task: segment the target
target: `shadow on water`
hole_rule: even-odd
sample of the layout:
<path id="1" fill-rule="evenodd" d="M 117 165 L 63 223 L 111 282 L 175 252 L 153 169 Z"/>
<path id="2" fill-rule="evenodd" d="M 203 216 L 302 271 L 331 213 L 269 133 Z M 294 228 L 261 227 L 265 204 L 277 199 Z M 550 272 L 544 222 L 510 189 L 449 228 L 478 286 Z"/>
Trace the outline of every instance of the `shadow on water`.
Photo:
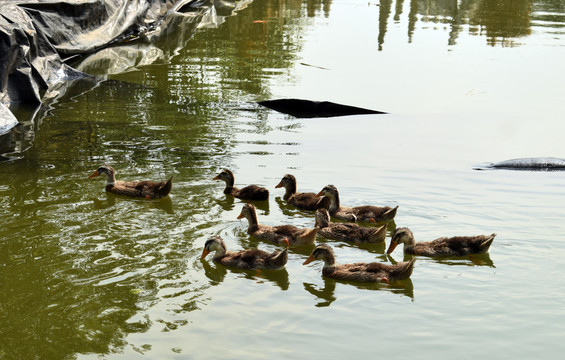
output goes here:
<path id="1" fill-rule="evenodd" d="M 92 198 L 94 209 L 107 209 L 115 205 L 117 200 L 118 202 L 121 198 L 124 201 L 132 201 L 140 203 L 140 210 L 160 209 L 161 210 L 168 214 L 174 214 L 173 202 L 170 196 L 158 199 L 149 200 L 145 199 L 133 199 L 122 196 L 115 195 L 110 193 L 106 193 L 106 199 Z"/>

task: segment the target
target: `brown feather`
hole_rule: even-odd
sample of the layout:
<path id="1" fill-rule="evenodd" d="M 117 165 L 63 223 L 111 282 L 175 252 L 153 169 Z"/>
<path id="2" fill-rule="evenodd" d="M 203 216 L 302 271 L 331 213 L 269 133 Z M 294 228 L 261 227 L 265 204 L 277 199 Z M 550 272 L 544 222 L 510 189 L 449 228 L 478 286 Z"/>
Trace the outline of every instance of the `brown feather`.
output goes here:
<path id="1" fill-rule="evenodd" d="M 267 200 L 269 196 L 269 192 L 268 189 L 255 185 L 251 185 L 241 188 L 241 189 L 234 187 L 234 176 L 232 172 L 227 169 L 223 169 L 217 176 L 212 179 L 225 181 L 226 185 L 223 192 L 227 195 L 231 195 L 242 200 L 259 201 Z"/>
<path id="2" fill-rule="evenodd" d="M 262 225 L 258 223 L 255 207 L 251 204 L 245 204 L 242 209 L 240 215 L 237 217 L 240 219 L 244 217 L 248 220 L 248 233 L 256 238 L 282 244 L 284 239 L 287 239 L 291 245 L 300 245 L 313 244 L 316 237 L 317 229 L 299 228 L 292 225 L 284 225 L 274 226 Z"/>
<path id="3" fill-rule="evenodd" d="M 330 216 L 326 209 L 319 209 L 316 213 L 316 226 L 318 229 L 318 234 L 326 238 L 337 240 L 358 243 L 377 243 L 384 242 L 386 235 L 386 225 L 376 228 L 367 228 L 354 223 L 339 223 L 330 222 Z"/>
<path id="4" fill-rule="evenodd" d="M 335 258 L 332 247 L 322 244 L 317 246 L 308 259 L 303 263 L 306 264 L 314 260 L 320 260 L 324 261 L 324 265 L 322 269 L 322 275 L 339 280 L 347 281 L 368 282 L 384 282 L 404 280 L 411 276 L 416 258 L 414 258 L 407 262 L 402 262 L 392 265 L 384 264 L 375 262 L 367 263 L 335 264 Z"/>
<path id="5" fill-rule="evenodd" d="M 421 242 L 415 242 L 413 233 L 407 228 L 397 228 L 393 233 L 390 246 L 387 253 L 391 253 L 398 244 L 404 243 L 404 253 L 409 254 L 427 256 L 431 257 L 438 256 L 462 256 L 470 254 L 480 254 L 488 252 L 490 246 L 495 238 L 496 234 L 484 235 L 466 236 L 443 237 L 431 241 Z"/>

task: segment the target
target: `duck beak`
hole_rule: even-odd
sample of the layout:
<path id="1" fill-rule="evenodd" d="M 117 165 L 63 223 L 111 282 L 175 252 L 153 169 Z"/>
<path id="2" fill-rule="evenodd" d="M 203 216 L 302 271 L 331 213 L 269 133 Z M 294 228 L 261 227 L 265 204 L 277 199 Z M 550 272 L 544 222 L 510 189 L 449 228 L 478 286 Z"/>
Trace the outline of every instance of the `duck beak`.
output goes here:
<path id="1" fill-rule="evenodd" d="M 221 180 L 220 175 L 216 175 L 218 176 L 216 176 L 211 180 Z"/>
<path id="2" fill-rule="evenodd" d="M 98 172 L 98 170 L 94 171 L 91 175 L 90 174 L 88 178 L 90 179 L 96 177 L 100 175 Z"/>
<path id="3" fill-rule="evenodd" d="M 310 263 L 316 259 L 312 256 L 314 255 L 310 255 L 307 259 L 303 264 L 304 265 L 306 265 Z"/>
<path id="4" fill-rule="evenodd" d="M 282 185 L 282 181 L 278 183 L 275 187 L 276 188 L 280 188 L 284 185 Z"/>
<path id="5" fill-rule="evenodd" d="M 389 254 L 391 254 L 397 246 L 399 244 L 393 241 L 391 241 L 388 249 L 386 253 Z"/>
<path id="6" fill-rule="evenodd" d="M 237 219 L 242 219 L 244 216 L 241 212 L 237 217 Z"/>
<path id="7" fill-rule="evenodd" d="M 285 239 L 282 239 L 282 241 L 286 246 L 287 250 L 290 246 L 290 243 L 288 239 L 287 238 L 283 238 Z"/>
<path id="8" fill-rule="evenodd" d="M 324 196 L 323 191 L 321 191 L 315 196 L 318 197 Z"/>
<path id="9" fill-rule="evenodd" d="M 202 260 L 211 252 L 205 248 L 204 247 L 202 254 L 200 258 Z"/>

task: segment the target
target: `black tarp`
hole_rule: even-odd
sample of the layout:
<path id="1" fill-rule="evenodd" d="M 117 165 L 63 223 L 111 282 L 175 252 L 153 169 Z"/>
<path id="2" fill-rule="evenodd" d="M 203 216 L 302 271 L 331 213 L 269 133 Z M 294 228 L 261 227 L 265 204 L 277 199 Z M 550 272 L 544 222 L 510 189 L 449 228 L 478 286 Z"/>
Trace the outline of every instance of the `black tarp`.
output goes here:
<path id="1" fill-rule="evenodd" d="M 214 7 L 214 11 L 230 13 L 236 7 L 234 1 L 222 0 L 32 0 L 12 1 L 0 0 L 0 135 L 14 126 L 15 118 L 9 111 L 15 106 L 38 106 L 47 100 L 57 97 L 69 87 L 69 83 L 79 81 L 94 86 L 99 80 L 93 76 L 68 65 L 75 57 L 87 57 L 97 54 L 104 48 L 113 47 L 136 38 L 147 36 L 159 29 L 161 33 L 166 32 L 168 27 L 167 20 L 178 22 L 188 18 L 190 22 L 197 23 L 192 16 L 170 16 L 176 14 L 184 15 L 194 13 L 201 17 L 209 9 Z"/>

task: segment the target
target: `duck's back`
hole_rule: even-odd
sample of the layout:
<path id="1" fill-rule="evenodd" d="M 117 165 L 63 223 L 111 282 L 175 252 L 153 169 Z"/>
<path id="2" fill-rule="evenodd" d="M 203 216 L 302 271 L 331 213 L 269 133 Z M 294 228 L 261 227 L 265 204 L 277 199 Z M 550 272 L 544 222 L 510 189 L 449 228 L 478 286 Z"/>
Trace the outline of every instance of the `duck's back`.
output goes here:
<path id="1" fill-rule="evenodd" d="M 265 188 L 260 187 L 256 185 L 250 185 L 240 189 L 233 188 L 232 195 L 238 198 L 245 200 L 254 200 L 258 201 L 263 200 L 267 200 L 269 196 L 269 191 Z"/>

